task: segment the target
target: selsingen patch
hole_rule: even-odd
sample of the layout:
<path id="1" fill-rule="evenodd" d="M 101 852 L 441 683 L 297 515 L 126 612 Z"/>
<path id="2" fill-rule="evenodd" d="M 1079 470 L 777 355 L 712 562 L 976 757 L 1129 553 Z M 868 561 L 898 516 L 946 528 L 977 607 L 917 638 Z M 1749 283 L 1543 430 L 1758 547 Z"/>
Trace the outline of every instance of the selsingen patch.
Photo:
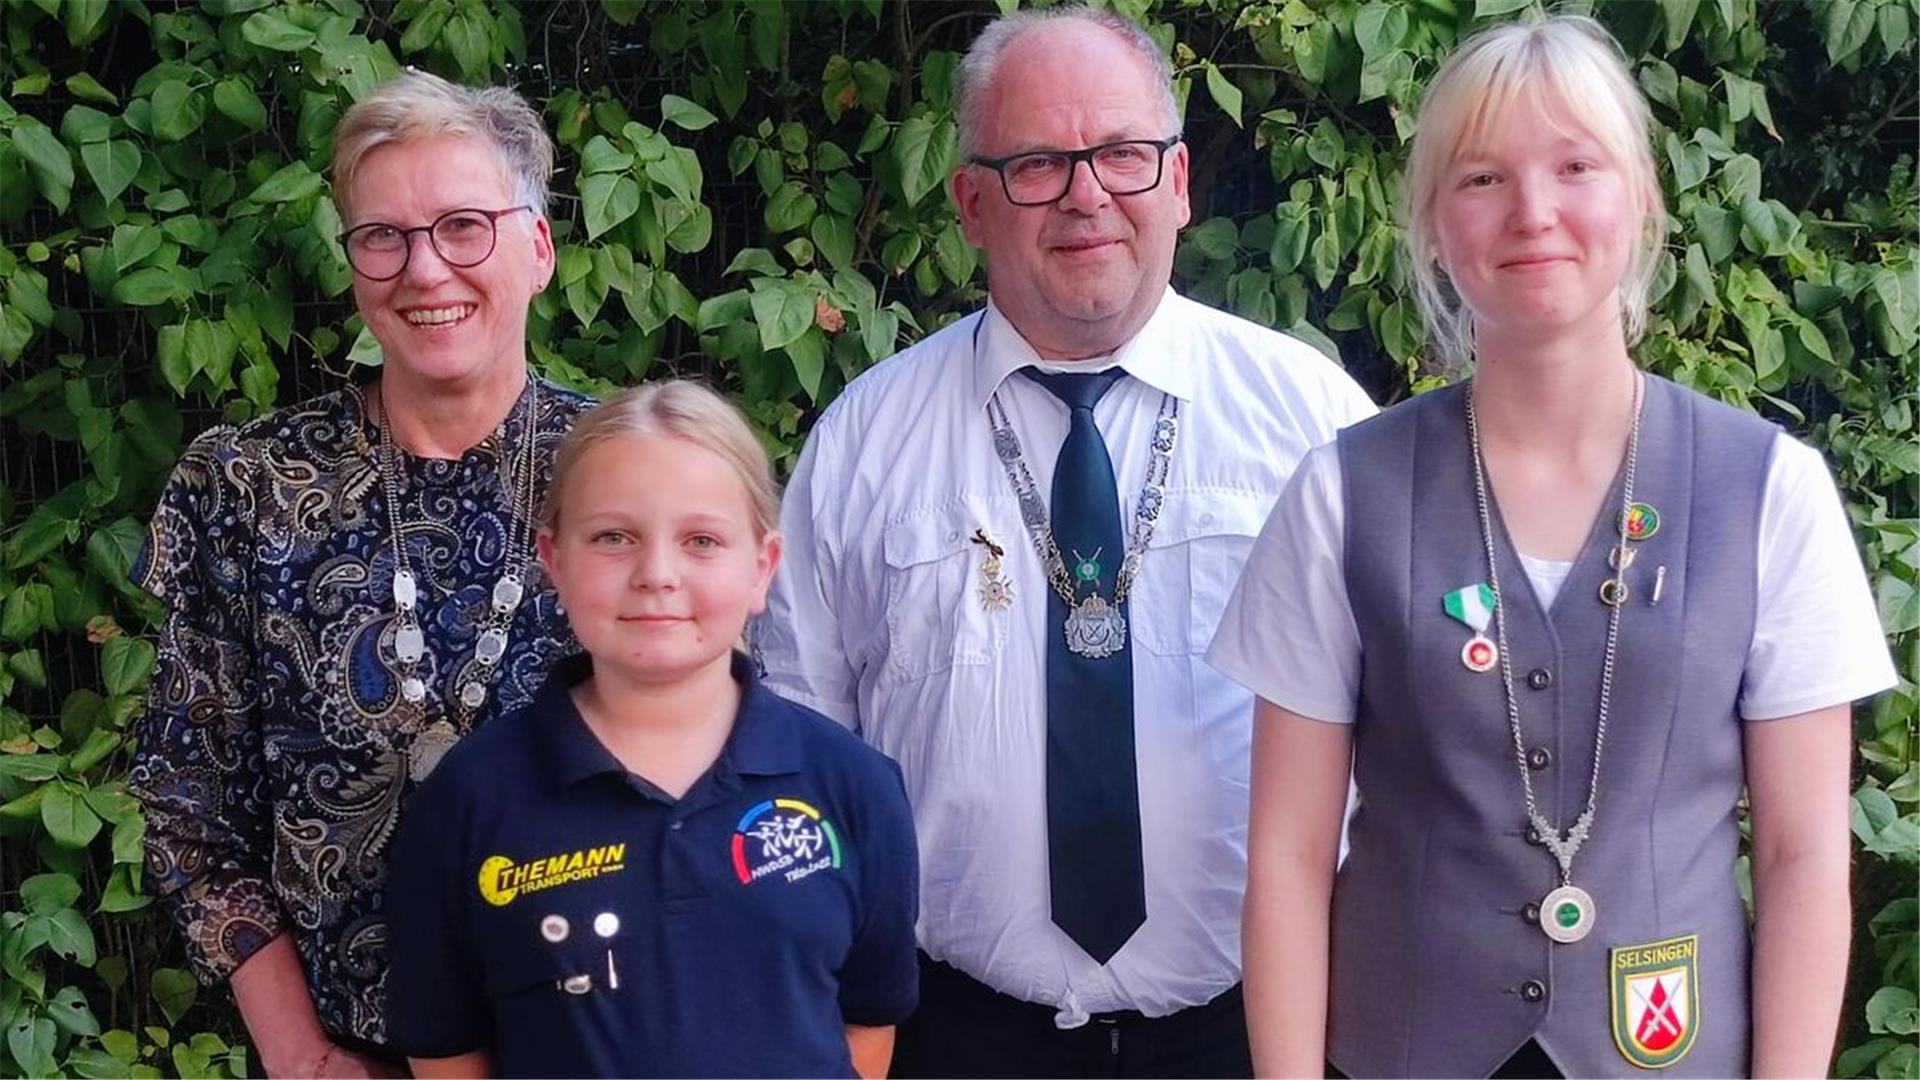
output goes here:
<path id="1" fill-rule="evenodd" d="M 484 860 L 478 873 L 478 886 L 481 896 L 492 906 L 505 906 L 520 895 L 588 880 L 624 869 L 625 843 L 618 843 L 585 848 L 520 862 L 503 855 L 493 855 Z"/>
<path id="2" fill-rule="evenodd" d="M 1610 953 L 1611 1011 L 1613 1037 L 1620 1052 L 1630 1063 L 1645 1069 L 1661 1069 L 1674 1065 L 1688 1053 L 1697 1038 L 1700 1020 L 1700 990 L 1698 980 L 1698 935 L 1689 935 L 1647 944 L 1612 948 Z"/>
<path id="3" fill-rule="evenodd" d="M 751 885 L 773 876 L 792 883 L 823 870 L 841 867 L 841 844 L 833 824 L 810 804 L 794 798 L 778 798 L 761 802 L 744 813 L 731 840 L 731 857 L 735 874 L 742 885 Z"/>

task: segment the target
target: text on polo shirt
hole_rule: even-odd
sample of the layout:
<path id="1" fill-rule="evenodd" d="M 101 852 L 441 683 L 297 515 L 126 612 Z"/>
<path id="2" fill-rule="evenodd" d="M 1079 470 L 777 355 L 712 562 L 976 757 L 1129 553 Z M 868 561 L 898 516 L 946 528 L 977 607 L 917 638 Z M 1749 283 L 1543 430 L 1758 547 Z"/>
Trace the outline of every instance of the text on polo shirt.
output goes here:
<path id="1" fill-rule="evenodd" d="M 519 895 L 595 878 L 624 869 L 625 843 L 617 843 L 587 848 L 516 863 L 512 858 L 501 855 L 490 856 L 483 862 L 478 875 L 478 884 L 482 897 L 494 906 L 505 906 Z"/>

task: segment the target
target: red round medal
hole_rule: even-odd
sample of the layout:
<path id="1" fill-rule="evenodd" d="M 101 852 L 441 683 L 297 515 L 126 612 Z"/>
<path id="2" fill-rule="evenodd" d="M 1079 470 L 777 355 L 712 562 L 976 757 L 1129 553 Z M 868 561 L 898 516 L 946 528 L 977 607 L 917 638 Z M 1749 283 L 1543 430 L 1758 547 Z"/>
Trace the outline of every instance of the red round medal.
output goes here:
<path id="1" fill-rule="evenodd" d="M 1462 648 L 1461 657 L 1463 665 L 1473 672 L 1485 672 L 1492 669 L 1498 661 L 1498 650 L 1491 640 L 1477 634 Z"/>

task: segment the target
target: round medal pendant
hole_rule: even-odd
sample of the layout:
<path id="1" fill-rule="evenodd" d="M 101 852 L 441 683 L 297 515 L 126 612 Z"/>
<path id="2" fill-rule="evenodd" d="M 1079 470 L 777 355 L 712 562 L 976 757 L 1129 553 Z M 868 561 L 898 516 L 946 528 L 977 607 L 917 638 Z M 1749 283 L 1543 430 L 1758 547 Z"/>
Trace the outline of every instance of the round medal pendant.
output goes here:
<path id="1" fill-rule="evenodd" d="M 1466 668 L 1477 673 L 1483 673 L 1492 669 L 1498 662 L 1499 657 L 1496 645 L 1482 634 L 1476 633 L 1463 647 L 1461 653 L 1461 661 Z"/>
<path id="2" fill-rule="evenodd" d="M 1592 930 L 1595 920 L 1595 907 L 1592 898 L 1585 890 L 1569 884 L 1557 888 L 1548 893 L 1540 903 L 1540 925 L 1543 932 L 1553 941 L 1564 944 L 1577 942 L 1585 938 Z"/>
<path id="3" fill-rule="evenodd" d="M 423 680 L 416 676 L 408 676 L 402 680 L 400 689 L 401 695 L 406 701 L 417 704 L 425 700 L 426 694 L 426 688 Z"/>

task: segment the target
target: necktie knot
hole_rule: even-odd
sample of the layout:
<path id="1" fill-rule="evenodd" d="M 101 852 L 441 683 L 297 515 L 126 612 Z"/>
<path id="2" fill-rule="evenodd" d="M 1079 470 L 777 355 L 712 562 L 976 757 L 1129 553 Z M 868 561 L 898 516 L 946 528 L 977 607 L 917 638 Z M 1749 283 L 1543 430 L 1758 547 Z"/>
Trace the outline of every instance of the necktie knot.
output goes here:
<path id="1" fill-rule="evenodd" d="M 1088 373 L 1048 373 L 1033 367 L 1023 368 L 1021 373 L 1037 383 L 1073 410 L 1090 410 L 1125 373 L 1120 367 L 1116 366 L 1101 371 Z"/>

